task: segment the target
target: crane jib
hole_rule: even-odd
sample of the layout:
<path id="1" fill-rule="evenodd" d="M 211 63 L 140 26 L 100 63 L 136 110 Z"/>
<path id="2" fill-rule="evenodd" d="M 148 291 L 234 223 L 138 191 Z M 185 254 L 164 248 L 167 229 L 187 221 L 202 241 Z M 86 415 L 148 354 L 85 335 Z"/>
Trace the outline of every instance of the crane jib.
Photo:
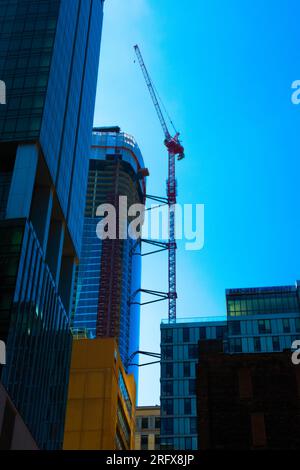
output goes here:
<path id="1" fill-rule="evenodd" d="M 177 156 L 180 161 L 184 156 L 184 149 L 179 140 L 179 135 L 178 131 L 173 138 L 169 131 L 161 108 L 158 99 L 155 89 L 144 62 L 139 48 L 136 44 L 134 48 L 141 68 L 155 108 L 165 136 L 165 140 L 164 143 L 168 151 L 168 170 L 167 195 L 169 210 L 169 230 L 168 253 L 168 280 L 169 286 L 168 297 L 169 305 L 168 314 L 169 322 L 176 322 L 176 301 L 177 297 L 176 286 L 176 248 L 177 250 L 175 232 L 175 211 L 177 188 L 175 170 L 175 156 Z"/>

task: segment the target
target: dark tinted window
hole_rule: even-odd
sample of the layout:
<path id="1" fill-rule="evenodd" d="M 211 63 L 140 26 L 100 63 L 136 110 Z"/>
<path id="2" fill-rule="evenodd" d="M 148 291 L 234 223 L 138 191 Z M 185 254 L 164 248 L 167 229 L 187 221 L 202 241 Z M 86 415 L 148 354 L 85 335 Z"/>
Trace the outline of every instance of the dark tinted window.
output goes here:
<path id="1" fill-rule="evenodd" d="M 190 363 L 188 362 L 184 362 L 183 365 L 183 373 L 184 377 L 190 377 L 191 373 L 190 372 Z"/>
<path id="2" fill-rule="evenodd" d="M 141 423 L 142 430 L 143 429 L 147 429 L 148 427 L 148 417 L 144 417 L 146 418 L 142 418 Z"/>
<path id="3" fill-rule="evenodd" d="M 185 400 L 184 398 L 184 414 L 186 415 L 190 415 L 191 413 L 191 400 L 190 398 L 186 398 Z"/>
<path id="4" fill-rule="evenodd" d="M 233 321 L 229 322 L 229 334 L 232 335 L 240 335 L 241 333 L 241 328 L 240 321 Z"/>
<path id="5" fill-rule="evenodd" d="M 190 332 L 189 328 L 183 328 L 183 342 L 189 342 L 190 340 Z"/>
<path id="6" fill-rule="evenodd" d="M 194 379 L 190 379 L 189 382 L 189 395 L 195 395 L 196 393 L 196 380 Z"/>
<path id="7" fill-rule="evenodd" d="M 206 339 L 206 327 L 200 327 L 199 330 L 199 335 L 200 339 Z"/>
<path id="8" fill-rule="evenodd" d="M 173 330 L 169 328 L 163 328 L 161 331 L 161 342 L 164 343 L 172 343 L 173 341 Z"/>
<path id="9" fill-rule="evenodd" d="M 198 357 L 198 346 L 194 344 L 190 344 L 189 346 L 188 344 L 188 353 L 189 359 L 197 359 Z"/>
<path id="10" fill-rule="evenodd" d="M 141 450 L 147 450 L 148 448 L 148 435 L 141 435 Z"/>

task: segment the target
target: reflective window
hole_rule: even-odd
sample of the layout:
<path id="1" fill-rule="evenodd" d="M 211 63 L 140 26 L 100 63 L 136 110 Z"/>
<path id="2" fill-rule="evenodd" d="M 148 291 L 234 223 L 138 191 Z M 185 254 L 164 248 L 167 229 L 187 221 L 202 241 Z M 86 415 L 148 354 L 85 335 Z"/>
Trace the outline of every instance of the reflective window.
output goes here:
<path id="1" fill-rule="evenodd" d="M 257 352 L 261 352 L 261 338 L 259 337 L 254 337 L 254 351 Z"/>
<path id="2" fill-rule="evenodd" d="M 197 418 L 195 417 L 191 417 L 190 420 L 190 433 L 193 434 L 197 434 L 198 431 L 197 426 Z"/>
<path id="3" fill-rule="evenodd" d="M 172 396 L 173 394 L 173 381 L 162 381 L 162 395 L 165 396 Z"/>
<path id="4" fill-rule="evenodd" d="M 229 344 L 230 352 L 235 353 L 243 352 L 242 351 L 242 343 L 241 338 L 234 338 L 229 340 Z"/>
<path id="5" fill-rule="evenodd" d="M 121 370 L 119 370 L 119 388 L 123 399 L 125 403 L 127 409 L 130 416 L 132 415 L 132 404 L 123 376 Z"/>
<path id="6" fill-rule="evenodd" d="M 241 325 L 240 321 L 230 321 L 229 323 L 228 321 L 229 334 L 234 336 L 236 335 L 240 335 L 241 333 Z"/>
<path id="7" fill-rule="evenodd" d="M 162 328 L 161 331 L 161 342 L 164 343 L 172 343 L 173 341 L 173 330 L 170 328 Z"/>
<path id="8" fill-rule="evenodd" d="M 270 320 L 259 320 L 258 323 L 258 330 L 260 334 L 267 334 L 271 333 L 271 324 Z"/>
<path id="9" fill-rule="evenodd" d="M 193 344 L 189 344 L 188 347 L 188 355 L 189 359 L 197 359 L 198 357 L 198 345 Z"/>
<path id="10" fill-rule="evenodd" d="M 289 319 L 284 319 L 282 320 L 283 324 L 283 332 L 286 333 L 290 333 L 291 329 L 290 327 L 290 323 Z"/>
<path id="11" fill-rule="evenodd" d="M 171 345 L 165 345 L 161 347 L 161 350 L 162 360 L 172 360 L 173 358 L 173 346 Z"/>
<path id="12" fill-rule="evenodd" d="M 280 351 L 280 341 L 279 336 L 273 336 L 272 339 L 273 350 L 276 351 Z"/>
<path id="13" fill-rule="evenodd" d="M 196 379 L 190 379 L 189 382 L 189 395 L 195 395 L 196 393 Z"/>
<path id="14" fill-rule="evenodd" d="M 161 401 L 162 411 L 162 416 L 171 415 L 175 414 L 174 413 L 173 406 L 174 408 L 174 400 L 172 399 L 165 399 Z"/>

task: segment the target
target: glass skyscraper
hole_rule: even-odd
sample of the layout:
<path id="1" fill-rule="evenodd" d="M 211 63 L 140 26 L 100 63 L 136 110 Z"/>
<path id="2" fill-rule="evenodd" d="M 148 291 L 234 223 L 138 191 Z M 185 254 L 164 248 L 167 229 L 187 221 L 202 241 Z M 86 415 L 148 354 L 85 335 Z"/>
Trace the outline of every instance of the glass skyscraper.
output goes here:
<path id="1" fill-rule="evenodd" d="M 226 291 L 227 317 L 218 317 L 186 319 L 178 319 L 175 324 L 164 320 L 161 325 L 161 445 L 164 448 L 184 450 L 197 449 L 196 365 L 199 359 L 199 341 L 218 339 L 223 345 L 224 352 L 230 354 L 275 352 L 291 349 L 293 341 L 300 338 L 300 287 L 298 281 L 295 286 L 288 286 L 242 289 L 231 289 Z"/>
<path id="2" fill-rule="evenodd" d="M 196 450 L 198 445 L 197 416 L 196 377 L 196 369 L 198 361 L 198 342 L 202 339 L 223 339 L 226 334 L 226 317 L 179 319 L 174 323 L 169 323 L 168 320 L 162 322 L 161 327 L 161 449 Z"/>
<path id="3" fill-rule="evenodd" d="M 0 77 L 6 84 L 7 104 L 0 107 L 0 248 L 1 255 L 0 276 L 0 338 L 7 343 L 7 363 L 1 371 L 1 380 L 41 449 L 57 449 L 62 445 L 71 342 L 69 326 L 75 265 L 78 261 L 82 236 L 85 194 L 88 171 L 88 152 L 92 127 L 95 99 L 103 14 L 103 0 L 0 0 Z"/>
<path id="4" fill-rule="evenodd" d="M 86 202 L 81 262 L 76 277 L 76 294 L 74 302 L 74 311 L 73 324 L 74 334 L 80 335 L 82 331 L 88 338 L 101 337 L 113 337 L 117 338 L 119 350 L 123 363 L 126 369 L 129 356 L 139 349 L 139 330 L 140 322 L 139 291 L 141 280 L 141 240 L 128 236 L 122 240 L 119 236 L 119 227 L 123 230 L 124 235 L 128 233 L 128 226 L 132 218 L 127 215 L 128 208 L 134 204 L 144 204 L 146 185 L 146 177 L 147 173 L 139 147 L 133 138 L 116 127 L 114 128 L 99 128 L 94 130 L 92 141 Z M 110 239 L 100 240 L 97 235 L 97 226 L 101 219 L 97 214 L 97 208 L 102 204 L 111 204 L 117 211 L 116 216 L 117 228 L 116 239 Z M 133 371 L 137 381 L 137 368 L 129 368 L 129 372 Z M 125 211 L 124 217 L 119 217 L 119 210 Z"/>
<path id="5" fill-rule="evenodd" d="M 297 281 L 296 286 L 288 286 L 242 289 L 230 289 L 226 291 L 227 312 L 228 324 L 228 348 L 230 353 L 272 352 L 281 351 L 291 348 L 292 342 L 300 337 L 300 286 Z"/>

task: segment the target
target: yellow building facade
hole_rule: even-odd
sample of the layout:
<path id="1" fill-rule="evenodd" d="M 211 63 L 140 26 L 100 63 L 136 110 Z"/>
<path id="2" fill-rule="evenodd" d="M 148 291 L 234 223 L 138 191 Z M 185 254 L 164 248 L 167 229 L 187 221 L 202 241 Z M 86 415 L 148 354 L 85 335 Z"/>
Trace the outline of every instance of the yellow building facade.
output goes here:
<path id="1" fill-rule="evenodd" d="M 125 373 L 119 354 L 116 341 L 112 338 L 99 338 L 95 339 L 78 339 L 73 341 L 73 346 L 66 416 L 64 440 L 64 450 L 125 450 L 134 449 L 135 417 L 136 387 L 134 377 Z"/>
<path id="2" fill-rule="evenodd" d="M 142 406 L 136 408 L 136 423 L 135 446 L 136 450 L 160 450 L 160 406 Z"/>

